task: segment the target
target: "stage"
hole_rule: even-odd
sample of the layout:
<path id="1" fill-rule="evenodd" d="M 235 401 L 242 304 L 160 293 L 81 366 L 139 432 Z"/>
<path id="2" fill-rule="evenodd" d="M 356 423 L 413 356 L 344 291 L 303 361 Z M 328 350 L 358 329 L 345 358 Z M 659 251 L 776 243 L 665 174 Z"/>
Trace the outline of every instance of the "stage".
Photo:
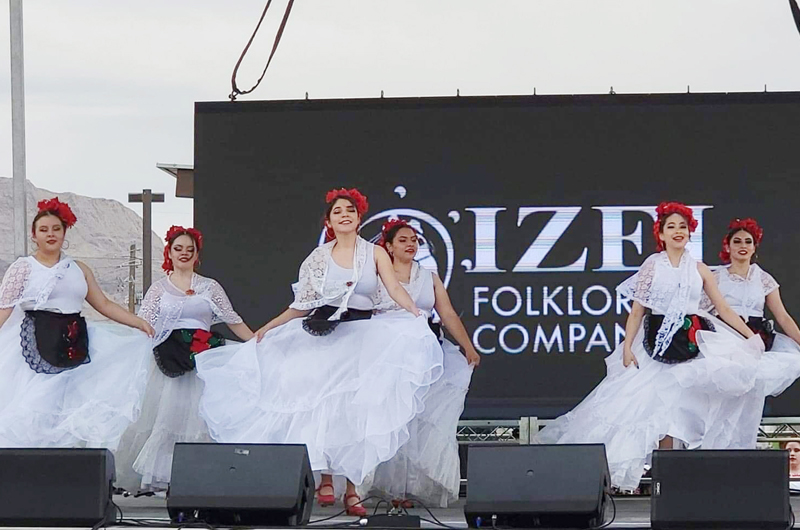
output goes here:
<path id="1" fill-rule="evenodd" d="M 613 522 L 606 528 L 643 529 L 650 529 L 650 496 L 615 496 L 616 516 Z M 151 520 L 162 520 L 166 528 L 168 520 L 166 501 L 163 497 L 142 497 L 138 498 L 115 496 L 114 500 L 121 509 L 124 516 L 123 521 L 146 519 Z M 341 528 L 348 523 L 355 523 L 355 517 L 338 516 L 321 523 L 313 524 L 314 521 L 334 516 L 343 509 L 340 502 L 335 507 L 327 508 L 314 507 L 311 526 L 321 528 L 337 527 Z M 468 528 L 463 513 L 464 500 L 462 497 L 457 504 L 449 508 L 432 510 L 434 516 L 443 524 L 455 528 Z M 432 517 L 422 508 L 409 509 L 410 514 L 419 516 L 430 521 Z M 791 498 L 792 509 L 796 514 L 800 509 L 800 496 Z M 438 528 L 436 524 L 423 520 L 422 528 Z M 368 501 L 366 505 L 371 515 L 375 505 L 375 501 Z M 607 510 L 607 521 L 613 514 L 614 508 L 610 506 Z"/>

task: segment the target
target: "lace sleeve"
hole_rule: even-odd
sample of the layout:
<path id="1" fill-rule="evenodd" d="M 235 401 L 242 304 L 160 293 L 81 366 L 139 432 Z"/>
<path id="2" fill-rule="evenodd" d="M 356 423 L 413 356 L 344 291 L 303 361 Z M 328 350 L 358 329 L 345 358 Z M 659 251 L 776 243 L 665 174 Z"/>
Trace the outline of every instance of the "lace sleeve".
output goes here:
<path id="1" fill-rule="evenodd" d="M 27 259 L 20 258 L 13 263 L 6 272 L 0 285 L 0 309 L 5 309 L 13 307 L 19 302 L 22 297 L 30 275 L 31 269 L 31 265 Z"/>
<path id="2" fill-rule="evenodd" d="M 705 290 L 703 290 L 699 304 L 699 309 L 708 313 L 713 313 L 715 308 L 714 304 L 712 303 Z"/>
<path id="3" fill-rule="evenodd" d="M 378 287 L 372 296 L 372 300 L 374 305 L 374 313 L 382 313 L 390 311 L 402 309 L 402 307 L 390 297 L 383 283 L 379 277 L 378 282 Z"/>
<path id="4" fill-rule="evenodd" d="M 223 322 L 227 324 L 238 324 L 244 321 L 234 309 L 226 293 L 220 284 L 216 281 L 212 279 L 210 287 L 210 293 L 214 315 L 212 319 L 213 323 L 218 323 Z"/>
<path id="5" fill-rule="evenodd" d="M 146 320 L 149 324 L 155 328 L 159 317 L 162 297 L 164 293 L 164 290 L 161 282 L 155 282 L 148 290 L 144 297 L 138 314 L 142 319 Z"/>
<path id="6" fill-rule="evenodd" d="M 647 258 L 640 268 L 638 272 L 624 281 L 616 288 L 617 292 L 626 297 L 638 302 L 646 307 L 652 307 L 652 289 L 655 273 L 656 254 Z"/>
<path id="7" fill-rule="evenodd" d="M 293 303 L 289 306 L 294 309 L 303 311 L 317 308 L 324 303 L 322 298 L 322 294 L 316 286 L 323 282 L 326 268 L 326 257 L 324 253 L 318 250 L 323 247 L 318 247 L 302 263 L 299 271 L 298 282 L 293 287 L 295 297 Z"/>
<path id="8" fill-rule="evenodd" d="M 699 305 L 699 309 L 708 313 L 712 313 L 715 311 L 715 307 L 704 289 L 703 288 Z M 718 268 L 712 273 L 717 284 L 719 286 L 720 276 L 720 271 L 723 270 Z"/>
<path id="9" fill-rule="evenodd" d="M 765 297 L 774 291 L 779 288 L 779 284 L 774 278 L 774 277 L 762 269 L 761 272 L 761 284 L 763 291 Z"/>

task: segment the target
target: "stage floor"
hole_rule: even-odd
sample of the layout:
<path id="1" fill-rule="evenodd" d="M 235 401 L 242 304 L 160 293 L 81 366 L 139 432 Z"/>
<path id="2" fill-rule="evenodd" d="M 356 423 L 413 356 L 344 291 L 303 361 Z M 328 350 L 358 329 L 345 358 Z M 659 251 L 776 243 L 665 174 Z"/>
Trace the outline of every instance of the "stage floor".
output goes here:
<path id="1" fill-rule="evenodd" d="M 616 505 L 616 516 L 614 522 L 606 528 L 633 529 L 650 529 L 650 497 L 614 497 Z M 123 512 L 124 520 L 137 519 L 158 519 L 167 523 L 166 499 L 159 497 L 142 497 L 138 498 L 115 496 L 114 499 Z M 433 514 L 440 522 L 452 527 L 467 528 L 463 512 L 464 498 L 455 505 L 446 509 L 432 509 Z M 344 508 L 339 502 L 335 507 L 327 508 L 314 507 L 311 520 L 313 521 L 334 516 Z M 340 528 L 345 524 L 356 522 L 354 517 L 339 516 L 314 526 L 321 528 L 336 526 Z M 409 513 L 420 516 L 425 519 L 432 519 L 423 508 L 409 509 Z M 792 497 L 791 502 L 794 513 L 800 513 L 800 497 Z M 367 501 L 366 506 L 371 514 L 376 504 L 372 501 Z M 423 521 L 422 528 L 437 528 L 437 525 Z M 609 508 L 606 516 L 611 517 L 614 508 Z"/>

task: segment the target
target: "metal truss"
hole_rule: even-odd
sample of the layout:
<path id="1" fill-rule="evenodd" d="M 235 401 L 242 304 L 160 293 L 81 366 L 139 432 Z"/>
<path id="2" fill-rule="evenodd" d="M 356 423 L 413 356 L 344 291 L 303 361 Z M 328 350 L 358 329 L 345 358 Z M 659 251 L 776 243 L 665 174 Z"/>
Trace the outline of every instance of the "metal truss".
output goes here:
<path id="1" fill-rule="evenodd" d="M 553 420 L 544 420 L 534 417 L 523 417 L 518 420 L 463 420 L 458 423 L 457 438 L 459 444 L 502 443 L 508 443 L 527 444 L 534 443 L 535 433 Z M 791 441 L 800 441 L 800 417 L 764 417 L 759 427 L 758 438 L 758 443 L 771 443 Z"/>

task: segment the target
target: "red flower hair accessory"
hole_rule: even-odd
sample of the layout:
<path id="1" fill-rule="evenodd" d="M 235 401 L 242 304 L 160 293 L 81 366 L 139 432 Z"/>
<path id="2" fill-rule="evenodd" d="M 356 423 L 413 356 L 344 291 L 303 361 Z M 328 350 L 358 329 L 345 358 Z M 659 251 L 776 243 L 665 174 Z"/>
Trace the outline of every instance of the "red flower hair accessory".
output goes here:
<path id="1" fill-rule="evenodd" d="M 326 204 L 332 204 L 337 198 L 346 197 L 352 199 L 355 203 L 358 214 L 363 217 L 367 213 L 369 206 L 367 198 L 358 189 L 354 188 L 348 190 L 344 188 L 336 189 L 329 191 L 326 195 Z"/>
<path id="2" fill-rule="evenodd" d="M 748 218 L 742 219 L 736 218 L 729 223 L 728 228 L 728 232 L 723 239 L 722 249 L 719 253 L 719 257 L 722 262 L 726 264 L 730 263 L 730 251 L 729 246 L 731 237 L 737 232 L 742 230 L 748 232 L 753 238 L 754 246 L 758 247 L 763 237 L 763 230 L 758 224 L 756 220 L 752 218 Z"/>
<path id="3" fill-rule="evenodd" d="M 339 198 L 345 197 L 351 199 L 355 202 L 357 214 L 362 217 L 367 213 L 369 206 L 367 198 L 357 188 L 352 188 L 348 190 L 344 188 L 334 189 L 328 192 L 325 199 L 326 204 L 332 204 Z M 325 241 L 328 242 L 335 239 L 335 233 L 331 227 L 327 227 Z"/>
<path id="4" fill-rule="evenodd" d="M 173 271 L 174 269 L 174 265 L 169 255 L 170 250 L 174 241 L 181 235 L 189 235 L 194 241 L 196 245 L 196 252 L 199 254 L 203 246 L 203 238 L 202 234 L 199 230 L 192 228 L 185 228 L 181 226 L 173 225 L 168 231 L 165 238 L 167 243 L 164 248 L 164 261 L 161 268 L 166 272 Z M 198 262 L 194 265 L 197 266 Z"/>
<path id="5" fill-rule="evenodd" d="M 378 244 L 385 249 L 387 242 L 387 236 L 389 231 L 396 227 L 407 228 L 416 231 L 407 221 L 398 218 L 396 219 L 391 219 L 384 223 L 381 228 L 381 236 Z"/>
<path id="6" fill-rule="evenodd" d="M 76 223 L 77 219 L 73 212 L 67 203 L 62 202 L 56 197 L 52 198 L 52 199 L 39 201 L 37 205 L 39 213 L 43 212 L 47 212 L 56 216 L 65 224 L 66 228 L 70 228 Z"/>
<path id="7" fill-rule="evenodd" d="M 653 234 L 656 241 L 656 250 L 659 252 L 664 250 L 664 243 L 660 240 L 659 235 L 661 231 L 661 223 L 669 216 L 675 214 L 681 215 L 686 220 L 691 234 L 696 230 L 698 223 L 694 216 L 691 208 L 682 203 L 676 202 L 661 202 L 656 209 L 657 218 L 653 226 Z"/>

